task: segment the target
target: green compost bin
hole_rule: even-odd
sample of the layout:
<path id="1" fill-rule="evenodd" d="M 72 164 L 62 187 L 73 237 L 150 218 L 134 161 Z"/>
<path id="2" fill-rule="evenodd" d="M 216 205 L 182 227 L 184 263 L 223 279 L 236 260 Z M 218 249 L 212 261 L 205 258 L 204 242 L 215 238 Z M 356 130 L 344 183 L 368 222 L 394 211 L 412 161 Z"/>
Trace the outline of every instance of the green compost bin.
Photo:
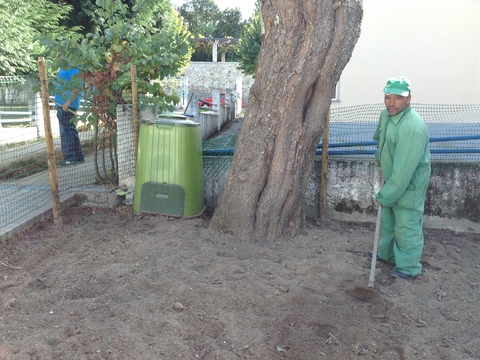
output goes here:
<path id="1" fill-rule="evenodd" d="M 200 215 L 204 209 L 204 185 L 201 126 L 181 115 L 175 114 L 161 114 L 159 118 L 142 121 L 140 127 L 138 152 L 136 168 L 134 199 L 134 212 L 138 214 L 143 213 L 152 213 L 180 217 L 188 217 Z"/>

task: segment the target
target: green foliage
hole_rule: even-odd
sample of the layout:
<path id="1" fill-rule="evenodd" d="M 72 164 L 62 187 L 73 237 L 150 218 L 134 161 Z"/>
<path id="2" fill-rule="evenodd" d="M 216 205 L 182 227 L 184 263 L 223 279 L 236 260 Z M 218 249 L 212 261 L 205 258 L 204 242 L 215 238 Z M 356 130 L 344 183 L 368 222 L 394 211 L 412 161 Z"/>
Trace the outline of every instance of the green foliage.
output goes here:
<path id="1" fill-rule="evenodd" d="M 236 8 L 237 9 L 226 9 L 222 12 L 221 12 L 214 32 L 213 37 L 223 38 L 232 37 L 240 37 L 243 30 L 244 24 L 241 20 L 241 14 L 240 9 Z"/>
<path id="2" fill-rule="evenodd" d="M 59 21 L 66 17 L 70 9 L 69 6 L 54 4 L 47 0 L 2 0 L 0 8 L 0 21 L 1 25 L 0 30 L 0 75 L 12 75 L 31 74 L 38 73 L 37 66 L 37 59 L 44 51 L 39 42 L 36 40 L 38 36 L 49 34 L 54 34 L 64 30 L 58 26 Z"/>
<path id="3" fill-rule="evenodd" d="M 152 82 L 177 74 L 188 64 L 191 54 L 189 43 L 190 34 L 167 0 L 158 1 L 152 0 L 137 0 L 131 8 L 119 0 L 97 0 L 96 16 L 92 32 L 85 34 L 59 34 L 55 37 L 45 36 L 41 40 L 51 51 L 50 73 L 56 71 L 62 63 L 56 57 L 57 52 L 71 66 L 78 68 L 85 78 L 89 77 L 92 82 L 97 81 L 101 73 L 107 79 L 104 90 L 96 83 L 89 95 L 93 96 L 102 90 L 113 103 L 112 107 L 126 101 L 121 94 L 131 87 L 130 68 L 135 64 L 139 80 L 138 88 L 142 95 L 140 99 L 142 108 L 149 105 L 158 107 L 162 111 L 173 110 L 173 103 L 179 102 L 178 96 L 167 95 L 160 84 Z"/>
<path id="4" fill-rule="evenodd" d="M 237 51 L 240 58 L 239 61 L 239 68 L 247 75 L 254 75 L 255 73 L 259 53 L 261 45 L 261 13 L 259 0 L 256 1 L 256 11 L 251 19 L 250 24 L 245 27 L 243 35 L 239 42 Z"/>
<path id="5" fill-rule="evenodd" d="M 178 10 L 179 14 L 183 19 L 189 30 L 196 38 L 203 37 L 213 37 L 218 23 L 221 12 L 216 4 L 213 0 L 189 0 L 182 5 Z"/>
<path id="6" fill-rule="evenodd" d="M 52 2 L 61 5 L 69 5 L 72 9 L 69 14 L 69 16 L 65 18 L 60 21 L 60 25 L 66 28 L 70 28 L 79 26 L 82 28 L 78 31 L 84 34 L 90 33 L 94 24 L 96 5 L 96 0 L 49 0 Z"/>
<path id="7" fill-rule="evenodd" d="M 116 149 L 117 135 L 116 113 L 117 105 L 130 102 L 131 94 L 131 67 L 135 64 L 137 75 L 136 80 L 139 93 L 139 105 L 143 108 L 149 106 L 160 111 L 173 111 L 175 103 L 180 101 L 179 96 L 175 94 L 170 95 L 165 91 L 161 81 L 180 72 L 188 63 L 191 56 L 191 49 L 189 43 L 191 35 L 168 0 L 137 0 L 130 4 L 126 4 L 120 0 L 96 0 L 95 16 L 90 32 L 62 34 L 42 37 L 41 42 L 49 48 L 51 57 L 49 74 L 53 74 L 61 67 L 77 67 L 80 71 L 81 77 L 71 84 L 70 88 L 64 86 L 65 91 L 82 88 L 82 80 L 85 88 L 83 95 L 90 108 L 81 118 L 74 118 L 84 122 L 95 130 L 94 143 L 97 181 L 104 183 L 118 183 L 118 162 Z M 106 158 L 112 164 L 110 169 L 105 168 Z"/>
<path id="8" fill-rule="evenodd" d="M 220 10 L 213 0 L 189 0 L 178 8 L 178 12 L 188 27 L 189 31 L 193 34 L 196 39 L 203 38 L 237 38 L 242 35 L 244 24 L 241 19 L 241 13 L 239 8 Z M 212 61 L 211 57 L 212 53 L 211 46 L 205 47 L 203 44 L 195 43 L 194 48 L 195 51 L 192 57 L 192 61 Z M 227 53 L 227 59 L 233 56 L 232 60 L 236 59 L 235 51 L 237 46 L 232 46 Z"/>
<path id="9" fill-rule="evenodd" d="M 82 26 L 80 32 L 85 35 L 88 33 L 92 32 L 93 26 L 95 25 L 96 13 L 97 6 L 96 5 L 96 0 L 50 0 L 54 3 L 63 5 L 66 4 L 72 7 L 72 10 L 67 18 L 63 19 L 60 23 L 60 25 L 70 28 L 78 26 Z M 129 9 L 131 10 L 137 0 L 122 0 L 122 3 L 128 6 Z"/>

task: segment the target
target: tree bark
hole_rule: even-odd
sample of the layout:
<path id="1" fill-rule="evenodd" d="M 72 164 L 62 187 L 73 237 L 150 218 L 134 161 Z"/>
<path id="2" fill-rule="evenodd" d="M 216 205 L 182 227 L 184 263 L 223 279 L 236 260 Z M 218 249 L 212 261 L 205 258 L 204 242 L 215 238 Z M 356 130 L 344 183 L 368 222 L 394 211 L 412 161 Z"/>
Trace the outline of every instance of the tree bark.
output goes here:
<path id="1" fill-rule="evenodd" d="M 226 187 L 211 222 L 211 227 L 219 231 L 228 232 L 241 239 L 249 238 L 269 240 L 297 235 L 305 226 L 303 201 L 314 162 L 315 149 L 320 140 L 327 115 L 329 111 L 333 91 L 342 71 L 349 60 L 360 33 L 360 25 L 363 12 L 361 1 L 345 0 L 341 2 L 329 0 L 263 0 L 261 5 L 263 22 L 265 27 L 256 71 L 255 82 L 251 89 L 247 111 L 239 133 Z"/>

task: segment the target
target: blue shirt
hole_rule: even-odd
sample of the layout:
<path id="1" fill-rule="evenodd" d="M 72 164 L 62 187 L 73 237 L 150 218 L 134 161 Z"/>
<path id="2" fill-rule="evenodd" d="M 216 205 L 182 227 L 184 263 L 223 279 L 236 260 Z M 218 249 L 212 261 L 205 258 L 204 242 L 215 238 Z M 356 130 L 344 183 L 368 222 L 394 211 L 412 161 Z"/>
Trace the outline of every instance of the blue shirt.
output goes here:
<path id="1" fill-rule="evenodd" d="M 69 91 L 63 91 L 63 86 L 61 85 L 66 82 L 70 82 L 75 75 L 79 74 L 79 70 L 76 68 L 72 68 L 68 70 L 66 69 L 61 69 L 58 75 L 57 80 L 57 84 L 55 90 L 55 101 L 57 106 L 62 105 L 69 99 L 71 92 Z M 70 108 L 75 110 L 80 107 L 80 96 L 78 96 L 70 102 Z"/>

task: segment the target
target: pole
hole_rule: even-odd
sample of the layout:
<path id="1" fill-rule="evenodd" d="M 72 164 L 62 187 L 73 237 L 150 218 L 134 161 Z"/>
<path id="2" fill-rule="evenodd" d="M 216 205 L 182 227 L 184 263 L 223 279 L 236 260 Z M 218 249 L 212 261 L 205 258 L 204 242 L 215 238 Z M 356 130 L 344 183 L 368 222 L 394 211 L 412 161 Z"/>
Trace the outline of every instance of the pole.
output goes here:
<path id="1" fill-rule="evenodd" d="M 373 289 L 374 287 L 375 270 L 376 266 L 377 256 L 378 247 L 380 232 L 381 223 L 382 215 L 382 208 L 381 204 L 378 204 L 377 218 L 376 223 L 376 227 L 374 240 L 374 244 L 372 253 L 371 266 L 367 288 Z"/>
<path id="2" fill-rule="evenodd" d="M 132 64 L 131 69 L 132 95 L 132 113 L 133 117 L 134 137 L 134 161 L 136 165 L 138 151 L 139 129 L 138 106 L 138 101 L 137 103 L 138 98 L 137 85 L 137 75 L 136 66 Z"/>
<path id="3" fill-rule="evenodd" d="M 48 81 L 45 61 L 43 57 L 38 57 L 38 64 L 41 89 L 41 96 L 44 119 L 45 135 L 49 169 L 49 176 L 52 199 L 52 203 L 54 223 L 60 226 L 63 222 L 61 215 L 61 208 L 57 175 L 55 157 L 55 152 L 54 148 L 50 117 L 49 100 Z"/>
<path id="4" fill-rule="evenodd" d="M 330 109 L 327 116 L 322 139 L 322 153 L 321 168 L 320 183 L 319 206 L 319 216 L 320 220 L 326 220 L 326 194 L 327 186 L 328 164 L 328 157 L 329 139 L 330 117 Z"/>

